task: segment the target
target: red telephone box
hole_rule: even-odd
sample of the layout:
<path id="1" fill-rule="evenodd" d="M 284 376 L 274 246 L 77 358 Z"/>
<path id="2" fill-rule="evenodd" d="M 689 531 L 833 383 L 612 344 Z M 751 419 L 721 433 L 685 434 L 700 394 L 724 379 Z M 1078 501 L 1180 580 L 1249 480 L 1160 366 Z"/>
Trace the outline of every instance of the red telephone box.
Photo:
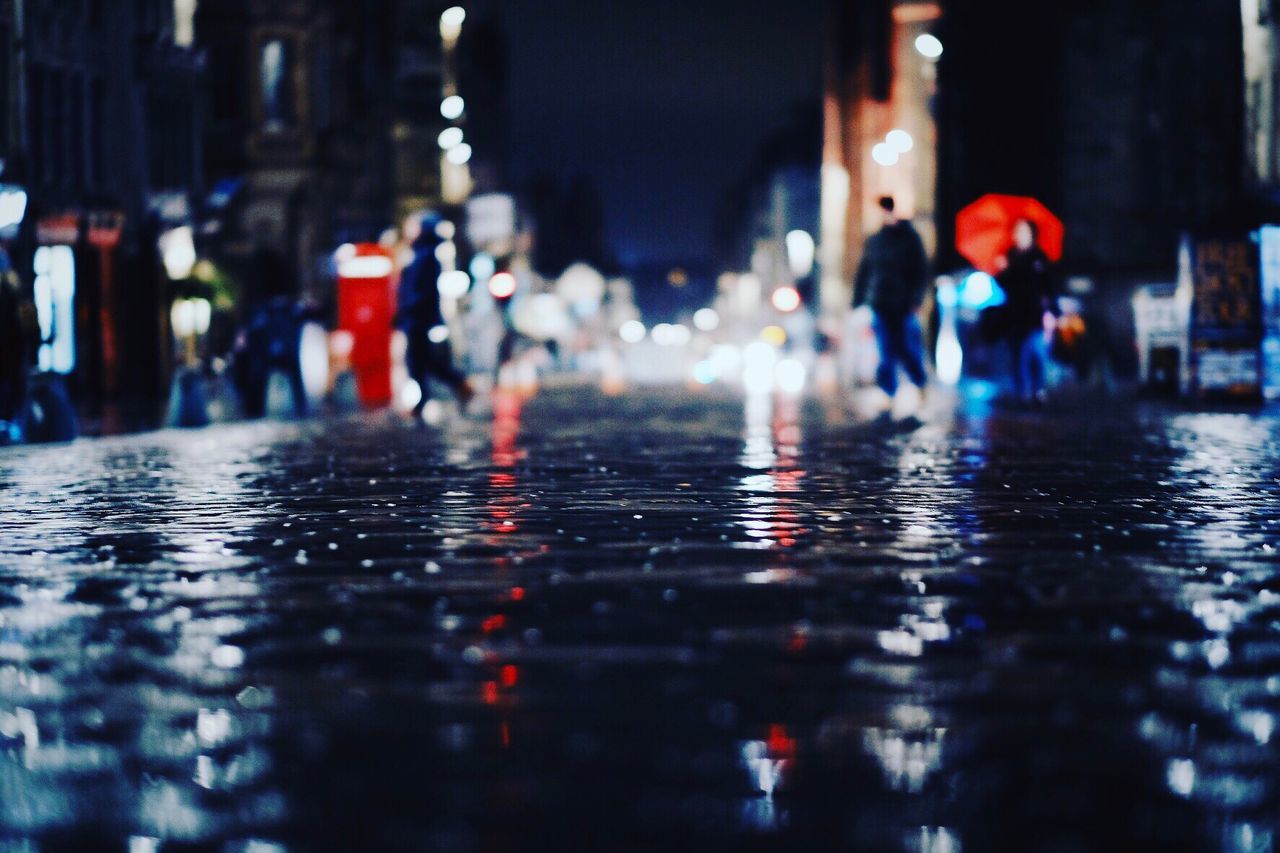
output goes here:
<path id="1" fill-rule="evenodd" d="M 391 255 L 379 245 L 367 243 L 343 246 L 338 253 L 338 326 L 352 335 L 353 343 L 350 359 L 360 401 L 367 407 L 374 408 L 389 404 L 393 399 L 391 346 L 395 308 L 394 265 Z"/>

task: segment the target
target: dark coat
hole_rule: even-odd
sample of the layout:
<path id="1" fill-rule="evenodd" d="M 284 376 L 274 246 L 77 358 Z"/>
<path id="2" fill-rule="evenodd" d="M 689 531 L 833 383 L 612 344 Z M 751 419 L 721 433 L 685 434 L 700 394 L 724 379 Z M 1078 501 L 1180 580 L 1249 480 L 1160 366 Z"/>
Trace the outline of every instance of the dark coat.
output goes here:
<path id="1" fill-rule="evenodd" d="M 415 258 L 401 273 L 397 298 L 397 326 L 407 332 L 421 332 L 444 323 L 441 307 L 438 282 L 442 269 L 434 253 L 439 240 L 425 236 L 414 243 Z"/>
<path id="2" fill-rule="evenodd" d="M 1003 308 L 1005 328 L 1011 335 L 1024 335 L 1041 328 L 1045 311 L 1058 314 L 1057 299 L 1057 289 L 1051 261 L 1038 246 L 1025 250 L 1012 249 L 1007 256 L 1008 265 L 996 278 L 1007 299 Z"/>
<path id="3" fill-rule="evenodd" d="M 928 262 L 922 240 L 912 225 L 904 220 L 884 227 L 867 241 L 854 281 L 854 293 L 853 306 L 869 305 L 879 315 L 904 316 L 918 309 L 923 302 L 927 281 Z"/>

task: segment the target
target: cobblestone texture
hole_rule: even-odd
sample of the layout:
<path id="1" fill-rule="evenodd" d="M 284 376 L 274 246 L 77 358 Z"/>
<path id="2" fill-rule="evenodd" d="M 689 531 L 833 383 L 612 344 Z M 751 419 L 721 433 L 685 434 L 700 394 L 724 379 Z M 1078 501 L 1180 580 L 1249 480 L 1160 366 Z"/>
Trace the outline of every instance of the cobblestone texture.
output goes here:
<path id="1" fill-rule="evenodd" d="M 852 848 L 896 850 L 1272 850 L 1280 826 L 1276 724 L 1280 711 L 1280 419 L 1268 414 L 1196 413 L 1098 403 L 1039 413 L 989 411 L 974 402 L 913 429 L 862 424 L 823 404 L 640 393 L 617 399 L 573 389 L 497 401 L 495 413 L 431 430 L 399 426 L 385 417 L 324 423 L 238 425 L 0 452 L 0 849 L 151 849 L 218 850 Z"/>

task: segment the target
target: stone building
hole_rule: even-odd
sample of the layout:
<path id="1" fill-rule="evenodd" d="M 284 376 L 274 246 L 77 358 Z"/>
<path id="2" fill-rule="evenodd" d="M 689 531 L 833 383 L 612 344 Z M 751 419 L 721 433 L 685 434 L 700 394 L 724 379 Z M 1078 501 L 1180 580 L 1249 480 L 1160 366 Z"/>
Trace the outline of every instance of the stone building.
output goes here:
<path id="1" fill-rule="evenodd" d="M 206 164 L 211 182 L 225 190 L 217 194 L 207 246 L 212 255 L 240 271 L 252 294 L 264 291 L 302 294 L 324 303 L 328 298 L 328 261 L 339 244 L 374 240 L 415 211 L 442 204 L 440 132 L 452 123 L 465 128 L 469 141 L 481 127 L 492 136 L 489 125 L 470 115 L 451 121 L 441 116 L 441 97 L 458 89 L 458 76 L 477 81 L 477 94 L 466 92 L 468 105 L 486 103 L 501 94 L 501 85 L 476 73 L 470 47 L 501 53 L 501 36 L 475 28 L 469 19 L 456 46 L 461 56 L 445 56 L 440 14 L 449 4 L 430 0 L 372 0 L 358 4 L 331 0 L 202 0 L 197 15 L 197 33 L 208 54 L 213 86 Z M 253 261 L 264 248 L 283 259 L 286 281 L 264 282 Z M 490 163 L 498 143 L 474 149 Z"/>
<path id="2" fill-rule="evenodd" d="M 197 31 L 207 52 L 213 86 L 206 161 L 207 173 L 217 192 L 206 249 L 250 280 L 254 276 L 253 259 L 265 250 L 277 254 L 287 281 L 247 282 L 256 290 L 319 295 L 322 285 L 322 259 L 342 241 L 375 239 L 389 223 L 388 201 L 391 183 L 390 119 L 382 93 L 396 61 L 388 46 L 393 23 L 385 14 L 386 2 L 354 4 L 300 0 L 204 0 L 197 13 Z"/>
<path id="3" fill-rule="evenodd" d="M 1102 287 L 1124 290 L 1124 281 L 1169 279 L 1175 266 L 1179 232 L 1234 215 L 1241 198 L 1244 148 L 1240 9 L 1235 0 L 1084 0 L 1078 3 L 1032 5 L 1016 0 L 948 0 L 941 33 L 946 50 L 939 65 L 942 148 L 939 223 L 944 248 L 950 245 L 951 216 L 985 191 L 1035 195 L 1062 217 L 1067 227 L 1065 257 L 1068 268 L 1096 277 Z"/>
<path id="4" fill-rule="evenodd" d="M 29 201 L 24 224 L 7 247 L 17 271 L 33 284 L 47 334 L 57 339 L 41 350 L 42 367 L 70 375 L 73 392 L 93 409 L 105 402 L 155 401 L 166 395 L 171 342 L 168 324 L 169 291 L 158 262 L 157 241 L 162 229 L 190 225 L 192 202 L 202 194 L 203 57 L 194 45 L 188 0 L 139 0 L 133 3 L 7 0 L 0 4 L 0 92 L 5 100 L 0 131 L 1 181 L 26 191 Z"/>

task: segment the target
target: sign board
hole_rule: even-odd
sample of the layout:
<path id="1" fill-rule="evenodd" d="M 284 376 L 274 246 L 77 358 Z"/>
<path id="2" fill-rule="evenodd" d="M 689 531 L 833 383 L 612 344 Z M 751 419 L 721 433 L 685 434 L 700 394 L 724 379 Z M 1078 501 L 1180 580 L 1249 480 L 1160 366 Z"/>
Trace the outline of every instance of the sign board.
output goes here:
<path id="1" fill-rule="evenodd" d="M 1261 264 L 1259 245 L 1253 235 L 1199 236 L 1192 241 L 1193 293 L 1191 311 L 1191 344 L 1193 387 L 1197 396 L 1249 400 L 1260 399 L 1262 391 L 1262 343 Z"/>
<path id="2" fill-rule="evenodd" d="M 466 202 L 467 220 L 466 234 L 472 245 L 478 248 L 485 248 L 498 244 L 510 242 L 514 239 L 516 227 L 516 209 L 513 197 L 507 194 L 494 193 L 475 196 Z"/>
<path id="3" fill-rule="evenodd" d="M 1133 301 L 1133 305 L 1139 362 L 1139 376 L 1147 386 L 1164 390 L 1176 395 L 1185 387 L 1187 368 L 1188 329 L 1187 302 L 1179 297 L 1177 286 L 1171 283 L 1145 285 L 1138 288 Z"/>
<path id="4" fill-rule="evenodd" d="M 80 216 L 76 213 L 65 213 L 43 217 L 36 222 L 36 241 L 42 245 L 73 245 L 78 241 L 80 229 Z"/>
<path id="5" fill-rule="evenodd" d="M 125 213 L 118 211 L 93 211 L 88 214 L 87 240 L 93 246 L 100 249 L 112 249 L 119 245 L 122 236 L 125 219 Z"/>

